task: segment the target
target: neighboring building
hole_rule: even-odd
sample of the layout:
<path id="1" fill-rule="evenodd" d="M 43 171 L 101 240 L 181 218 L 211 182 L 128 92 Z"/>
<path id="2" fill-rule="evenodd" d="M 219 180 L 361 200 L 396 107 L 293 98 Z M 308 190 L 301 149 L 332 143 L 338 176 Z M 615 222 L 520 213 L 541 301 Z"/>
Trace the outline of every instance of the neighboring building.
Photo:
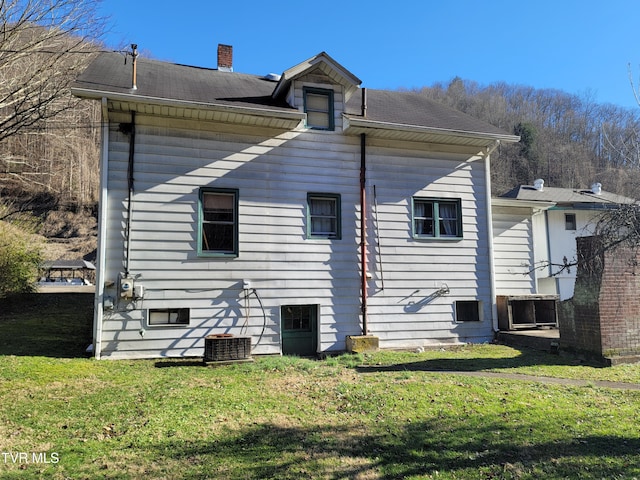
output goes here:
<path id="1" fill-rule="evenodd" d="M 517 142 L 518 137 L 411 92 L 360 89 L 360 80 L 324 52 L 278 75 L 257 76 L 235 73 L 230 61 L 213 70 L 137 58 L 125 63 L 122 54 L 100 54 L 73 86 L 74 95 L 102 101 L 103 123 L 101 189 L 94 342 L 96 357 L 125 358 L 203 355 L 204 336 L 221 333 L 250 336 L 255 354 L 339 352 L 346 349 L 346 336 L 369 334 L 378 337 L 382 349 L 493 340 L 496 327 L 493 275 L 489 172 L 490 155 L 501 142 Z M 230 47 L 221 46 L 224 58 L 231 58 Z"/>
<path id="2" fill-rule="evenodd" d="M 39 287 L 70 286 L 90 286 L 95 276 L 95 267 L 91 262 L 84 260 L 66 260 L 60 259 L 53 261 L 45 261 L 39 268 L 41 275 L 38 283 Z"/>
<path id="3" fill-rule="evenodd" d="M 603 211 L 624 204 L 633 204 L 636 200 L 601 190 L 601 184 L 595 183 L 588 189 L 574 189 L 547 187 L 542 179 L 537 179 L 532 186 L 522 185 L 492 200 L 492 206 L 496 271 L 496 291 L 497 295 L 530 294 L 557 294 L 562 301 L 572 297 L 577 267 L 562 268 L 562 264 L 576 262 L 576 237 L 593 235 L 596 222 Z"/>

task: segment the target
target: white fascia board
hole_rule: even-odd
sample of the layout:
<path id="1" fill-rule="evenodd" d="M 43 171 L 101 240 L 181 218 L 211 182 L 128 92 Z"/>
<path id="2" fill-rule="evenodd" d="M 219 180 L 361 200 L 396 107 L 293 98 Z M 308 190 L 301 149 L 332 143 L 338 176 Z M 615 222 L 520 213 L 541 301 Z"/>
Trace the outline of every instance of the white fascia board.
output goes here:
<path id="1" fill-rule="evenodd" d="M 491 200 L 491 206 L 516 207 L 524 207 L 541 210 L 547 210 L 556 206 L 556 202 L 547 201 L 519 200 L 511 198 L 493 197 Z"/>
<path id="2" fill-rule="evenodd" d="M 136 95 L 80 88 L 72 88 L 71 91 L 73 95 L 83 98 L 99 99 L 104 98 L 112 100 L 134 103 L 141 103 L 153 105 L 192 109 L 197 110 L 214 110 L 239 114 L 278 118 L 295 122 L 299 122 L 305 119 L 306 115 L 302 112 L 298 111 L 286 111 L 275 109 L 256 108 L 223 104 L 186 101 L 157 97 Z"/>
<path id="3" fill-rule="evenodd" d="M 374 121 L 361 118 L 344 115 L 344 131 L 352 127 L 367 128 L 381 130 L 391 130 L 415 133 L 434 134 L 444 135 L 472 139 L 485 139 L 492 142 L 497 140 L 503 142 L 514 143 L 519 141 L 521 137 L 507 134 L 498 134 L 478 132 L 473 132 L 433 127 L 429 127 L 413 125 Z"/>

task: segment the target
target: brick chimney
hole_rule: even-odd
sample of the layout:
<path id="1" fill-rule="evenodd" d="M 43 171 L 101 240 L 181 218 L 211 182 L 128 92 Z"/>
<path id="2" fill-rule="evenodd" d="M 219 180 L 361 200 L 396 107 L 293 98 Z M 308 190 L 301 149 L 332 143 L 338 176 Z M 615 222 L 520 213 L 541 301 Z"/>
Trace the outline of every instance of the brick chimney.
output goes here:
<path id="1" fill-rule="evenodd" d="M 219 44 L 218 45 L 217 55 L 218 71 L 233 72 L 233 47 L 229 45 Z"/>

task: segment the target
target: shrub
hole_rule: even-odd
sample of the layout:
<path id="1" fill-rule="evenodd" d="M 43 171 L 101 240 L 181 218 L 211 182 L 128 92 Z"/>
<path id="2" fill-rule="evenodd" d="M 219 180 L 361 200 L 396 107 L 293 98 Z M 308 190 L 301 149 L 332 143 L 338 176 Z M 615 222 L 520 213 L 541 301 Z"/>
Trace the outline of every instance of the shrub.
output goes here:
<path id="1" fill-rule="evenodd" d="M 35 291 L 38 268 L 42 257 L 41 246 L 31 234 L 12 224 L 0 221 L 0 298 L 17 293 L 25 293 Z"/>

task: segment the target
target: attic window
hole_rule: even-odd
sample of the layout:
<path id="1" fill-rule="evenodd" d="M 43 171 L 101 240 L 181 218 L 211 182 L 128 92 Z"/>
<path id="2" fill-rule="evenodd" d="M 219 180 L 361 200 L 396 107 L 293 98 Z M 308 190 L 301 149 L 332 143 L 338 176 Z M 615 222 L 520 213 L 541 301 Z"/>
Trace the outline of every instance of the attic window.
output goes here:
<path id="1" fill-rule="evenodd" d="M 333 90 L 329 90 L 313 88 L 303 88 L 304 104 L 304 110 L 307 116 L 306 126 L 311 129 L 326 130 L 334 130 L 334 107 Z"/>

